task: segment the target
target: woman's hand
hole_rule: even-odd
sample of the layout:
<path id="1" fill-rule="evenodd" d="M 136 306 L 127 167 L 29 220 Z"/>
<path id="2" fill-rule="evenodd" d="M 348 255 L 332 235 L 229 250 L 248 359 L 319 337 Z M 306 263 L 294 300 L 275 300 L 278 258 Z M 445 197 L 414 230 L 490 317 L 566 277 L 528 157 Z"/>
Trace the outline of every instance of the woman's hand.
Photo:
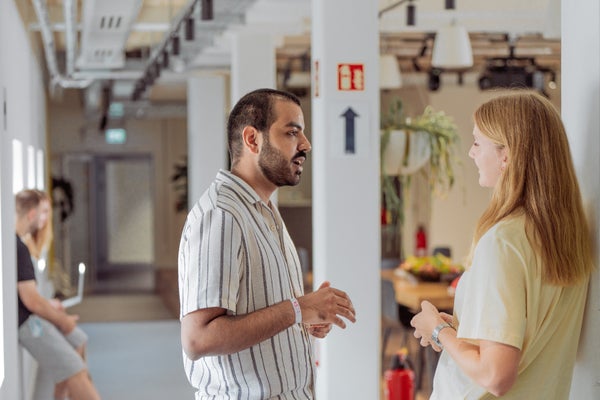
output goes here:
<path id="1" fill-rule="evenodd" d="M 420 339 L 421 346 L 426 347 L 431 345 L 434 350 L 438 352 L 442 350 L 431 341 L 431 335 L 436 326 L 444 322 L 452 323 L 452 317 L 448 314 L 439 312 L 436 307 L 426 300 L 421 303 L 422 310 L 411 319 L 411 326 L 415 327 L 414 336 L 418 339 Z"/>
<path id="2" fill-rule="evenodd" d="M 332 328 L 332 323 L 327 323 L 329 324 L 318 324 L 306 325 L 309 334 L 315 337 L 320 339 L 325 338 Z"/>

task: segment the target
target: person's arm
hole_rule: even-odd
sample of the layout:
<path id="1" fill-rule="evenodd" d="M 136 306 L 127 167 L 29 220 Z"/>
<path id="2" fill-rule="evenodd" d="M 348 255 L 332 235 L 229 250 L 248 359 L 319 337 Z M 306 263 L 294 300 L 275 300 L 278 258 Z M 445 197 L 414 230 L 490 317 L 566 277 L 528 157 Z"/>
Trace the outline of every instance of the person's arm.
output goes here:
<path id="1" fill-rule="evenodd" d="M 502 396 L 511 388 L 516 381 L 520 356 L 520 350 L 515 347 L 497 342 L 482 340 L 476 345 L 457 338 L 455 329 L 450 328 L 442 330 L 439 335 L 439 340 L 450 355 L 466 375 L 495 396 Z"/>
<path id="2" fill-rule="evenodd" d="M 516 381 L 521 352 L 518 348 L 508 345 L 492 341 L 480 340 L 477 345 L 458 338 L 455 328 L 450 327 L 441 330 L 439 334 L 438 339 L 445 349 L 457 364 L 461 370 L 475 382 L 497 397 L 506 393 Z M 430 303 L 425 300 L 422 304 L 422 311 L 411 320 L 411 324 L 415 329 L 414 336 L 420 340 L 422 346 L 430 345 L 437 351 L 441 351 L 431 340 L 431 335 L 435 327 L 444 322 L 451 322 Z"/>
<path id="3" fill-rule="evenodd" d="M 295 311 L 289 299 L 271 306 L 243 315 L 234 316 L 226 314 L 226 310 L 222 308 L 209 308 L 197 310 L 184 316 L 181 321 L 181 336 L 183 349 L 188 357 L 192 360 L 196 360 L 202 357 L 229 354 L 243 350 L 270 338 L 295 324 Z M 331 323 L 343 328 L 347 327 L 341 316 L 355 323 L 355 310 L 348 296 L 343 292 L 337 289 L 329 287 L 322 288 L 298 299 L 302 313 L 302 322 L 308 324 L 326 324 Z"/>
<path id="4" fill-rule="evenodd" d="M 53 306 L 50 301 L 39 294 L 35 280 L 26 280 L 24 281 L 19 281 L 17 286 L 18 294 L 26 308 L 36 315 L 49 321 L 65 334 L 70 333 L 76 326 L 76 322 L 78 318 L 76 315 L 68 315 L 63 311 Z"/>

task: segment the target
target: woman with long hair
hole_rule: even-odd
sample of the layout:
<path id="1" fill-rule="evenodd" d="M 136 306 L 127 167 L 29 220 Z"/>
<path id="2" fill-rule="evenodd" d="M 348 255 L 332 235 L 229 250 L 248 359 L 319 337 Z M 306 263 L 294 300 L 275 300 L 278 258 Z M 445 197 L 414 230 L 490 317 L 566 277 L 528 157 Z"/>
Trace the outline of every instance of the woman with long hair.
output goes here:
<path id="1" fill-rule="evenodd" d="M 461 278 L 456 291 L 453 316 L 441 313 L 430 303 L 423 302 L 421 312 L 414 317 L 411 323 L 422 346 L 431 346 L 437 351 L 443 350 L 435 373 L 432 399 L 479 399 L 497 396 L 508 399 L 539 398 L 568 399 L 590 276 L 593 266 L 589 232 L 564 126 L 556 109 L 545 97 L 529 91 L 517 91 L 495 98 L 481 105 L 474 113 L 474 142 L 469 153 L 479 171 L 479 185 L 494 188 L 491 200 L 476 226 L 467 270 Z"/>

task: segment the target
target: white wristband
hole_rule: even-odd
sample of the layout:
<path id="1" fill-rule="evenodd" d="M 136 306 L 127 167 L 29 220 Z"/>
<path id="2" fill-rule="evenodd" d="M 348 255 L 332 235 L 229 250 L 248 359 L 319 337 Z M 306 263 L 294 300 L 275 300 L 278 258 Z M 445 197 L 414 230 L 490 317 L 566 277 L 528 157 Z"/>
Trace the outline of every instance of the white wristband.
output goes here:
<path id="1" fill-rule="evenodd" d="M 295 315 L 295 323 L 298 324 L 302 322 L 302 314 L 300 306 L 298 300 L 295 298 L 291 298 L 290 301 L 293 307 Z"/>

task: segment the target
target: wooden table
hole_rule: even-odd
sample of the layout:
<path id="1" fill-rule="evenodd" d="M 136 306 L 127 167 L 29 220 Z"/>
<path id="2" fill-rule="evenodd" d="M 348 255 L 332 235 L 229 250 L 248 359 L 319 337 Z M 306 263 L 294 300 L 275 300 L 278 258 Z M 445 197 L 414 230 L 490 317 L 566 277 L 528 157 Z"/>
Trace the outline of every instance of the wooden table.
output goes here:
<path id="1" fill-rule="evenodd" d="M 398 304 L 404 305 L 414 312 L 420 311 L 422 301 L 426 300 L 430 302 L 440 310 L 452 310 L 454 303 L 454 296 L 448 292 L 448 284 L 443 282 L 413 282 L 402 277 L 395 273 L 395 270 L 381 270 L 381 277 L 392 282 L 394 286 L 395 297 Z"/>

